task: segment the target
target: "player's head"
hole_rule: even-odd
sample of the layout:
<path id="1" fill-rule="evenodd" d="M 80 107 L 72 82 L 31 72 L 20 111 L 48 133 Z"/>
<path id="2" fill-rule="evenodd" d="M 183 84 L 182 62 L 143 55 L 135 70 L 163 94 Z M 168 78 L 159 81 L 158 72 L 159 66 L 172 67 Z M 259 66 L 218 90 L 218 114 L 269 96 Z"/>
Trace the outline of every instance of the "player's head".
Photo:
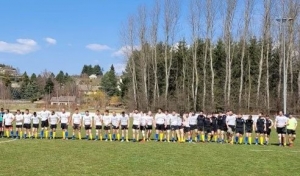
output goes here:
<path id="1" fill-rule="evenodd" d="M 170 112 L 167 110 L 165 110 L 165 114 L 168 114 Z"/>
<path id="2" fill-rule="evenodd" d="M 259 114 L 259 117 L 262 117 L 263 115 L 263 113 L 261 111 Z"/>
<path id="3" fill-rule="evenodd" d="M 21 112 L 22 115 L 24 115 L 24 112 Z"/>
<path id="4" fill-rule="evenodd" d="M 25 109 L 25 113 L 28 114 L 29 113 L 29 109 Z"/>
<path id="5" fill-rule="evenodd" d="M 113 116 L 116 116 L 116 112 L 114 111 L 112 112 Z"/>
<path id="6" fill-rule="evenodd" d="M 125 115 L 125 112 L 123 111 L 122 110 L 121 114 L 124 118 Z"/>
<path id="7" fill-rule="evenodd" d="M 252 115 L 249 115 L 248 118 L 250 120 L 252 120 Z"/>
<path id="8" fill-rule="evenodd" d="M 51 111 L 51 114 L 54 115 L 55 113 L 55 111 Z"/>
<path id="9" fill-rule="evenodd" d="M 18 109 L 16 113 L 19 114 L 21 114 L 20 110 Z"/>
<path id="10" fill-rule="evenodd" d="M 37 113 L 35 112 L 32 113 L 34 114 L 32 115 L 37 116 Z"/>
<path id="11" fill-rule="evenodd" d="M 148 111 L 148 115 L 151 116 L 152 114 L 152 112 L 150 111 Z"/>
<path id="12" fill-rule="evenodd" d="M 65 113 L 65 109 L 63 107 L 62 112 L 63 113 Z"/>
<path id="13" fill-rule="evenodd" d="M 269 115 L 267 114 L 265 115 L 266 119 L 269 119 Z"/>
<path id="14" fill-rule="evenodd" d="M 139 112 L 136 108 L 134 111 L 135 114 L 138 114 Z"/>
<path id="15" fill-rule="evenodd" d="M 173 117 L 174 116 L 176 115 L 176 111 L 174 109 L 172 112 Z"/>
<path id="16" fill-rule="evenodd" d="M 203 111 L 200 111 L 199 115 L 203 115 Z"/>
<path id="17" fill-rule="evenodd" d="M 162 109 L 160 107 L 158 110 L 158 113 L 162 113 Z"/>
<path id="18" fill-rule="evenodd" d="M 229 115 L 233 115 L 233 114 L 232 110 L 230 110 L 228 111 Z"/>
<path id="19" fill-rule="evenodd" d="M 96 114 L 99 115 L 100 113 L 100 111 L 98 110 L 96 110 Z"/>
<path id="20" fill-rule="evenodd" d="M 284 115 L 283 114 L 282 110 L 281 112 L 280 110 L 278 114 L 280 115 L 278 116 L 280 116 Z"/>
<path id="21" fill-rule="evenodd" d="M 237 116 L 237 118 L 242 118 L 242 114 L 240 112 Z"/>
<path id="22" fill-rule="evenodd" d="M 103 114 L 108 115 L 109 114 L 109 110 L 105 110 L 105 113 Z"/>
<path id="23" fill-rule="evenodd" d="M 86 109 L 85 113 L 88 117 L 89 114 L 89 111 L 87 110 Z"/>
<path id="24" fill-rule="evenodd" d="M 46 111 L 46 106 L 43 106 L 43 111 Z"/>
<path id="25" fill-rule="evenodd" d="M 5 113 L 9 113 L 10 112 L 8 108 L 7 110 L 6 108 Z"/>
<path id="26" fill-rule="evenodd" d="M 4 112 L 4 108 L 1 108 L 0 111 L 3 112 Z"/>

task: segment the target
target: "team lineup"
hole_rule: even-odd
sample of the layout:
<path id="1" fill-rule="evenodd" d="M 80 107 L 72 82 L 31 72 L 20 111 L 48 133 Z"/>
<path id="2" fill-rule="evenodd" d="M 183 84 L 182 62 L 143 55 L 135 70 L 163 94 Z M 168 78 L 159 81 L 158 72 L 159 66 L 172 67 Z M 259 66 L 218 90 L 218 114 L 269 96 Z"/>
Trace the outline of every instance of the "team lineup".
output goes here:
<path id="1" fill-rule="evenodd" d="M 87 140 L 97 140 L 129 142 L 130 141 L 136 142 L 153 140 L 152 135 L 154 131 L 154 141 L 177 142 L 190 142 L 211 142 L 235 144 L 245 144 L 268 145 L 271 132 L 273 127 L 278 135 L 278 142 L 279 146 L 286 146 L 287 144 L 292 147 L 296 136 L 297 120 L 291 115 L 285 115 L 280 111 L 275 117 L 275 121 L 271 120 L 269 115 L 259 114 L 257 119 L 253 119 L 251 115 L 245 117 L 241 114 L 233 114 L 231 110 L 225 113 L 213 114 L 205 114 L 202 112 L 196 113 L 192 112 L 179 114 L 175 111 L 171 112 L 159 110 L 154 116 L 150 110 L 147 114 L 136 110 L 129 114 L 124 113 L 118 114 L 115 111 L 110 114 L 107 109 L 102 114 L 98 109 L 93 116 L 87 111 L 83 114 L 76 108 L 73 114 L 67 113 L 64 108 L 59 114 L 54 111 L 48 111 L 44 107 L 42 111 L 30 113 L 27 108 L 24 113 L 18 110 L 13 114 L 7 109 L 1 108 L 0 115 L 0 137 L 14 138 L 19 139 L 35 138 L 56 139 L 56 131 L 59 127 L 62 131 L 62 139 L 69 140 L 69 131 L 68 126 L 71 125 L 73 129 L 71 139 L 83 139 L 80 134 L 84 128 L 86 136 L 83 138 Z M 132 118 L 132 135 L 130 139 L 128 132 L 130 128 L 130 118 Z M 255 141 L 252 141 L 253 131 L 255 134 Z M 140 131 L 142 136 L 140 137 Z"/>

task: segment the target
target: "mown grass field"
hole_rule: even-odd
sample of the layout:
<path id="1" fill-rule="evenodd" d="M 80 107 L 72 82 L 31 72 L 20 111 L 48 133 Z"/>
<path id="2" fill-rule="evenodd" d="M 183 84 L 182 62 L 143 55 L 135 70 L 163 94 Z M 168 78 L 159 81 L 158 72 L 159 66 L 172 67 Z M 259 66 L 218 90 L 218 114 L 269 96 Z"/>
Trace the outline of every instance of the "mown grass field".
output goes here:
<path id="1" fill-rule="evenodd" d="M 57 139 L 53 140 L 29 139 L 13 140 L 4 138 L 0 140 L 1 155 L 0 160 L 0 175 L 140 175 L 219 175 L 281 175 L 300 175 L 300 140 L 296 140 L 294 148 L 284 147 L 279 147 L 275 145 L 264 146 L 219 144 L 213 143 L 176 143 L 154 142 L 154 141 L 142 143 L 124 142 L 87 141 L 85 140 L 65 140 Z M 273 129 L 271 143 L 277 143 L 277 138 Z M 61 137 L 61 132 L 59 129 L 56 136 Z"/>

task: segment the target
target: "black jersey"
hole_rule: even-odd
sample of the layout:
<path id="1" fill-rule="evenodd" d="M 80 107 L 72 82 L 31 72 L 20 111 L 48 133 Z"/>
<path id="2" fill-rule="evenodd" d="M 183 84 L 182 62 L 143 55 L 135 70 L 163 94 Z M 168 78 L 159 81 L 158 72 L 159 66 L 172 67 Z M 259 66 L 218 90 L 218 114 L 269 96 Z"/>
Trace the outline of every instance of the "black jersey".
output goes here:
<path id="1" fill-rule="evenodd" d="M 213 127 L 217 127 L 218 126 L 217 121 L 217 117 L 213 116 L 211 119 L 212 121 L 212 125 Z"/>
<path id="2" fill-rule="evenodd" d="M 205 118 L 204 121 L 204 126 L 207 127 L 211 127 L 211 119 L 209 118 Z"/>
<path id="3" fill-rule="evenodd" d="M 198 115 L 197 120 L 197 125 L 199 126 L 203 126 L 204 124 L 204 119 L 205 119 L 204 115 Z"/>
<path id="4" fill-rule="evenodd" d="M 245 122 L 245 126 L 248 128 L 252 128 L 253 124 L 253 120 L 251 119 L 247 119 Z"/>
<path id="5" fill-rule="evenodd" d="M 237 118 L 236 121 L 236 128 L 244 128 L 245 121 L 243 121 L 245 120 L 241 118 Z"/>
<path id="6" fill-rule="evenodd" d="M 218 116 L 217 119 L 217 125 L 219 126 L 223 126 L 223 116 L 221 115 L 222 116 Z"/>
<path id="7" fill-rule="evenodd" d="M 257 120 L 256 124 L 257 128 L 264 128 L 265 122 L 266 124 L 265 118 L 261 117 L 260 116 Z"/>
<path id="8" fill-rule="evenodd" d="M 272 123 L 271 119 L 266 119 L 266 128 L 269 129 L 269 128 L 272 124 Z"/>

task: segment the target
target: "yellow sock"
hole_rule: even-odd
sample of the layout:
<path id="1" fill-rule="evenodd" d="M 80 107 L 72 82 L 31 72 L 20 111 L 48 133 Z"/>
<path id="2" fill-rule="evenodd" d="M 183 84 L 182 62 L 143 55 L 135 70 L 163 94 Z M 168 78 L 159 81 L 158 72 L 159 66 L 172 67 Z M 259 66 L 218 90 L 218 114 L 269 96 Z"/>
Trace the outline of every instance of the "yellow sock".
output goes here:
<path id="1" fill-rule="evenodd" d="M 160 141 L 162 141 L 163 137 L 163 133 L 160 133 Z"/>
<path id="2" fill-rule="evenodd" d="M 92 134 L 90 134 L 90 138 L 92 141 L 93 137 Z"/>
<path id="3" fill-rule="evenodd" d="M 36 131 L 35 133 L 35 137 L 37 140 L 37 136 L 38 136 Z"/>
<path id="4" fill-rule="evenodd" d="M 204 134 L 201 134 L 201 140 L 204 141 L 205 141 L 205 137 Z"/>
<path id="5" fill-rule="evenodd" d="M 31 137 L 31 133 L 29 131 L 28 136 L 30 139 Z"/>
<path id="6" fill-rule="evenodd" d="M 20 138 L 24 137 L 23 136 L 23 132 L 21 130 L 20 134 Z"/>
<path id="7" fill-rule="evenodd" d="M 185 136 L 183 136 L 182 141 L 183 142 L 185 142 Z"/>
<path id="8" fill-rule="evenodd" d="M 211 135 L 208 135 L 208 141 L 212 140 L 211 139 Z"/>
<path id="9" fill-rule="evenodd" d="M 177 137 L 177 141 L 180 142 L 181 141 L 180 137 Z"/>
<path id="10" fill-rule="evenodd" d="M 56 136 L 56 132 L 53 132 L 53 138 L 57 137 Z"/>
<path id="11" fill-rule="evenodd" d="M 239 142 L 241 145 L 243 141 L 243 137 L 239 137 Z"/>
<path id="12" fill-rule="evenodd" d="M 168 135 L 167 137 L 167 141 L 169 142 L 170 141 L 170 137 Z"/>
<path id="13" fill-rule="evenodd" d="M 79 140 L 83 139 L 81 137 L 81 133 L 79 133 L 78 136 Z"/>
<path id="14" fill-rule="evenodd" d="M 195 139 L 196 142 L 197 140 L 197 136 L 193 139 Z"/>
<path id="15" fill-rule="evenodd" d="M 112 136 L 113 135 L 109 134 L 109 139 L 112 140 Z"/>
<path id="16" fill-rule="evenodd" d="M 46 130 L 45 133 L 46 134 L 45 137 L 48 138 L 48 130 Z"/>
<path id="17" fill-rule="evenodd" d="M 128 141 L 128 134 L 126 134 L 126 141 Z"/>
<path id="18" fill-rule="evenodd" d="M 117 137 L 118 142 L 120 139 L 120 134 L 118 132 Z"/>
<path id="19" fill-rule="evenodd" d="M 247 138 L 249 139 L 249 143 L 251 146 L 252 142 L 252 137 Z"/>
<path id="20" fill-rule="evenodd" d="M 102 135 L 100 135 L 100 141 L 102 141 Z"/>
<path id="21" fill-rule="evenodd" d="M 65 132 L 63 130 L 62 133 L 63 139 L 65 139 Z"/>
<path id="22" fill-rule="evenodd" d="M 263 145 L 263 137 L 260 137 L 260 144 Z"/>

